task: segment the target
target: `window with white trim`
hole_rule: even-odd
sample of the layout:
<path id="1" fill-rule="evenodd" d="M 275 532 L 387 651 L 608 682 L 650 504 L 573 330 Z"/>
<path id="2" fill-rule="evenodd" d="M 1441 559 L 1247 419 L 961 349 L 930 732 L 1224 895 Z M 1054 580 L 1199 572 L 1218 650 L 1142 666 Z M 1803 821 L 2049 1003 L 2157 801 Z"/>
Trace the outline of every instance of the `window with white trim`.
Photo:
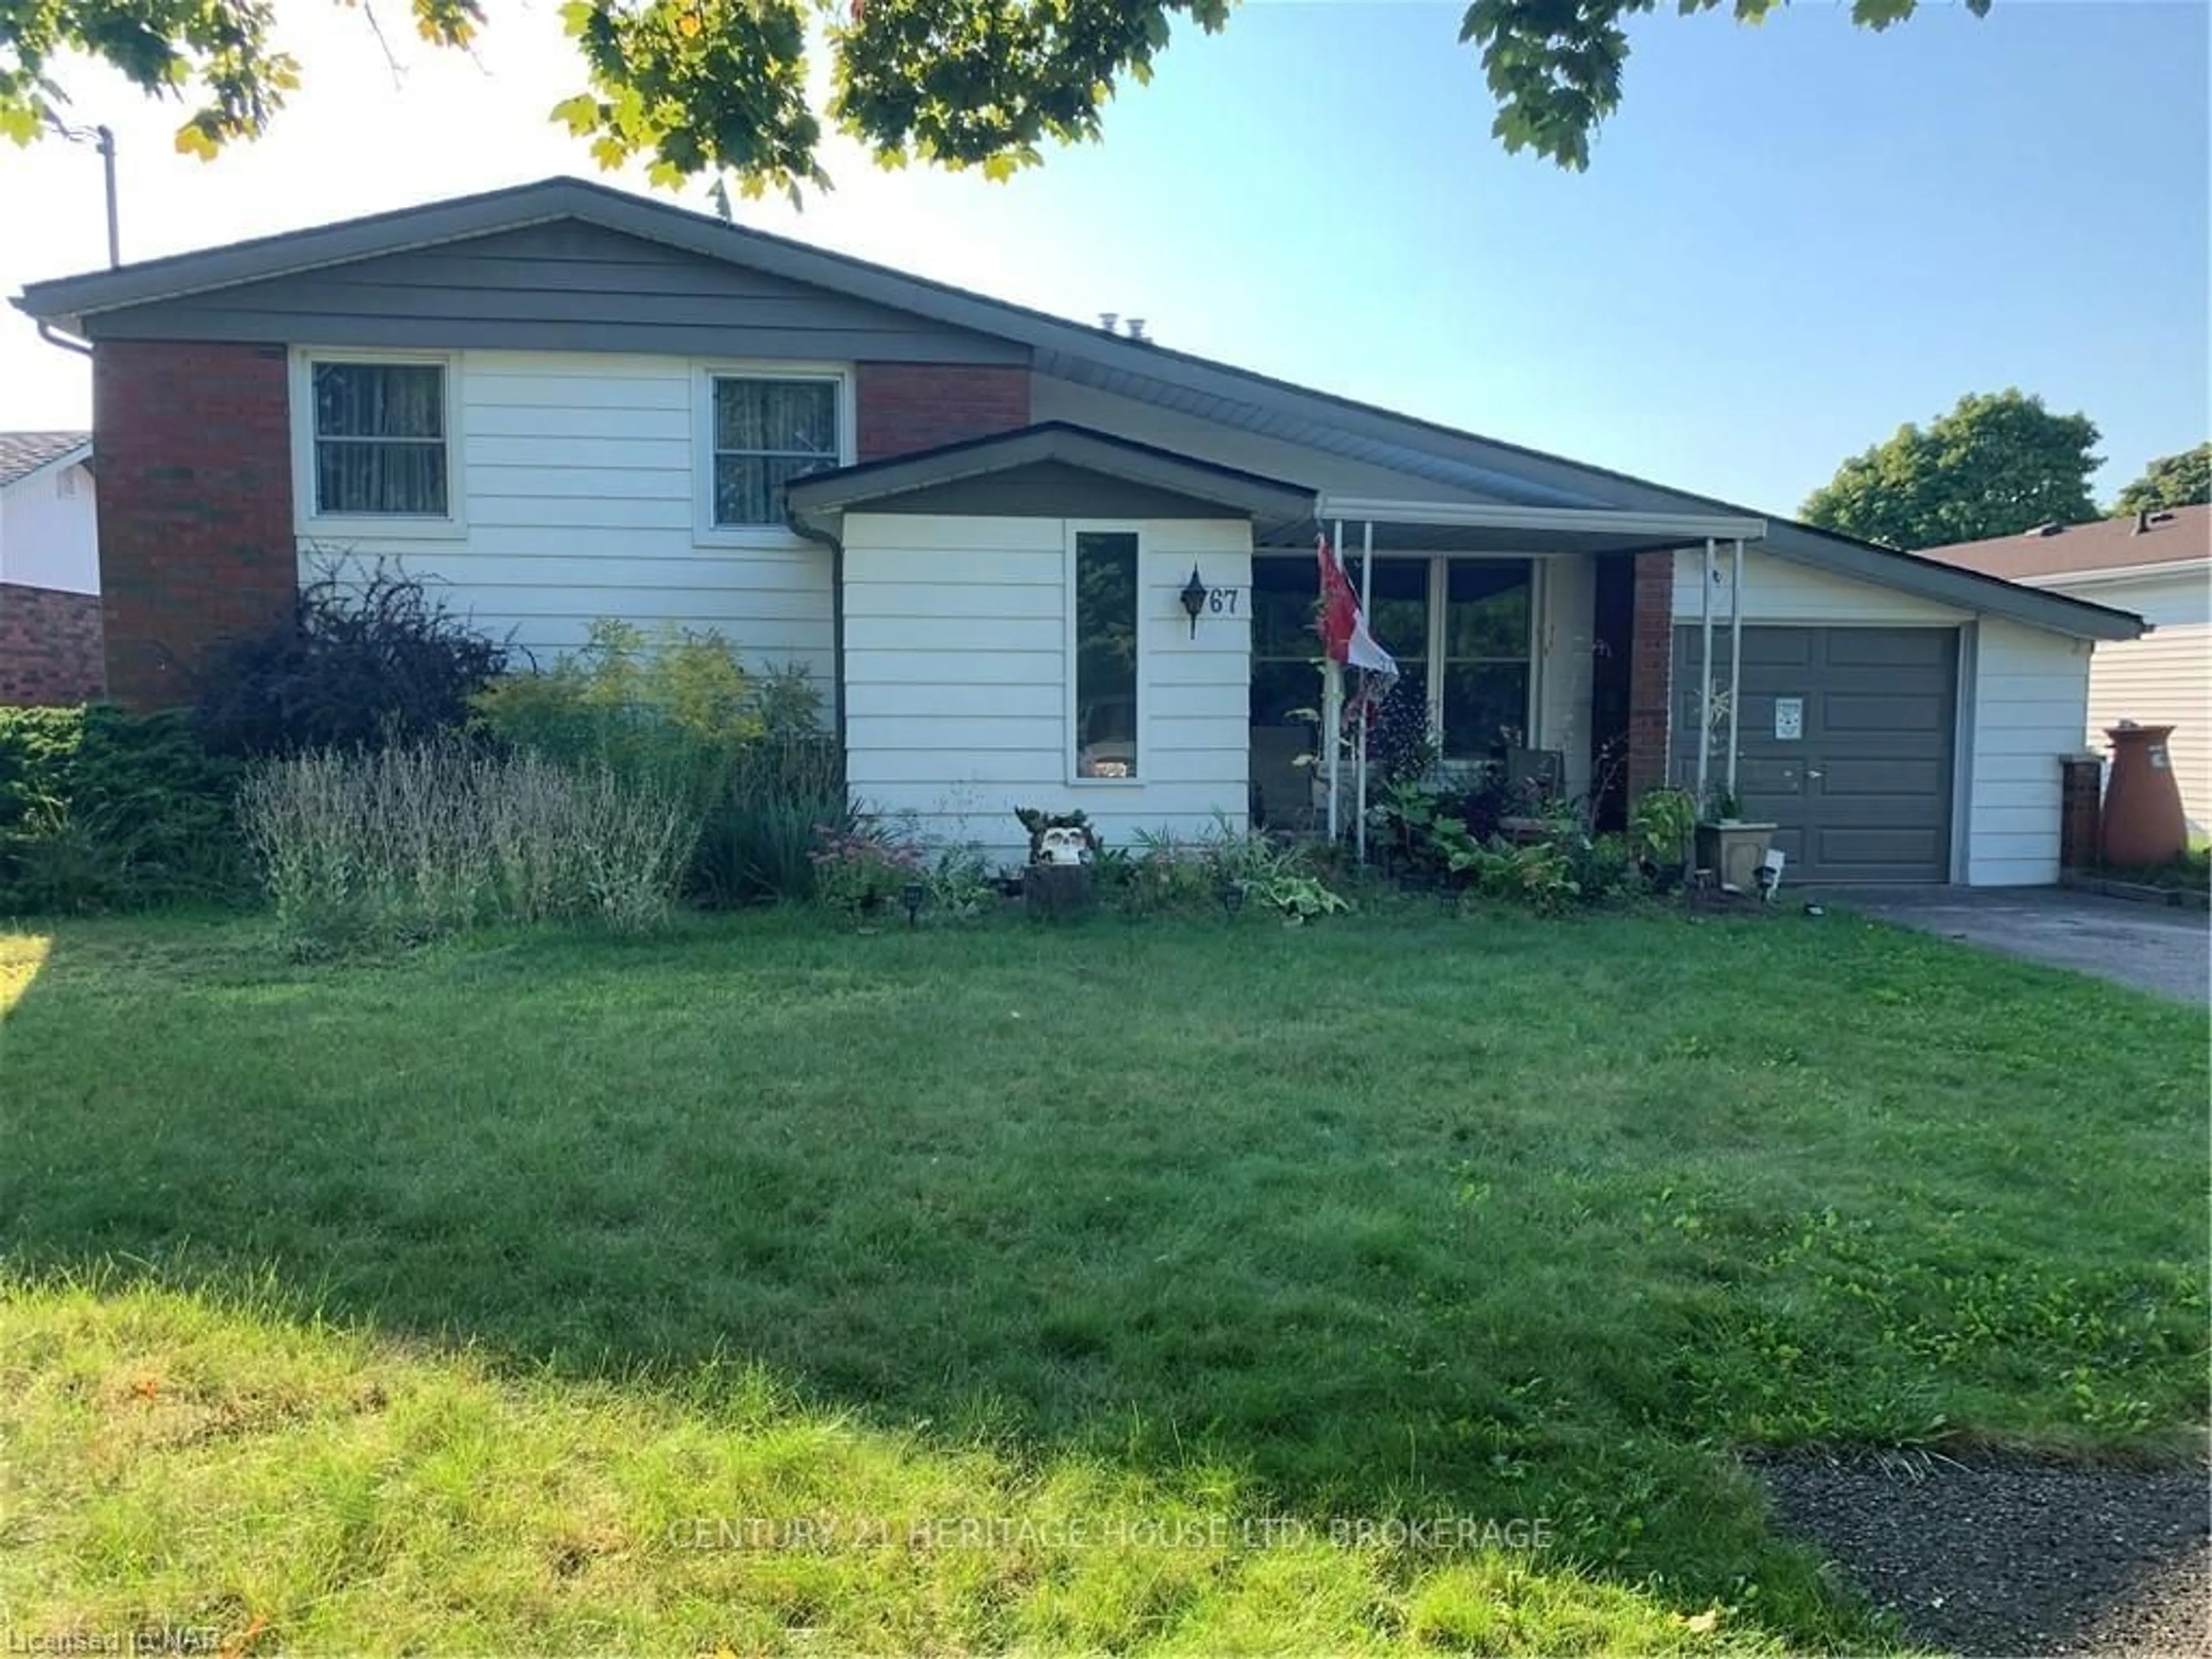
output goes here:
<path id="1" fill-rule="evenodd" d="M 315 359 L 309 362 L 313 498 L 316 517 L 449 518 L 452 463 L 447 366 L 438 363 Z"/>
<path id="2" fill-rule="evenodd" d="M 715 529 L 755 529 L 781 526 L 785 522 L 784 491 L 792 480 L 810 472 L 838 467 L 842 459 L 843 381 L 836 376 L 770 376 L 714 373 L 708 375 L 710 466 L 709 524 Z"/>

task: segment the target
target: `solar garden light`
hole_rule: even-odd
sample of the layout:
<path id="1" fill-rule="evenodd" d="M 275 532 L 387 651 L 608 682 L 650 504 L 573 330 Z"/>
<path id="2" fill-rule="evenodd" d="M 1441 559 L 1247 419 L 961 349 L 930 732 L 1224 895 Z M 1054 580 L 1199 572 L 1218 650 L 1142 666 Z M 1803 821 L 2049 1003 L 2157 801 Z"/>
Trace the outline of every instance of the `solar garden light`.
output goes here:
<path id="1" fill-rule="evenodd" d="M 1226 916 L 1234 917 L 1240 909 L 1245 896 L 1245 890 L 1243 884 L 1233 879 L 1224 879 L 1217 888 L 1217 897 Z"/>
<path id="2" fill-rule="evenodd" d="M 902 897 L 910 927 L 917 926 L 919 913 L 926 899 L 926 888 L 921 882 L 913 881 L 903 884 Z"/>

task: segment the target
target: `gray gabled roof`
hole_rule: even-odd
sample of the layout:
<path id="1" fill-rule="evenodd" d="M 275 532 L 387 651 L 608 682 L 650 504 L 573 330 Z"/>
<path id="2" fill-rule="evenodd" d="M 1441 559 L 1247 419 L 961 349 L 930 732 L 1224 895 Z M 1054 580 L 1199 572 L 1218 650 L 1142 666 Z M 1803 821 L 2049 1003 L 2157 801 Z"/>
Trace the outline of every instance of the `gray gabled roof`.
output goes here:
<path id="1" fill-rule="evenodd" d="M 925 489 L 1024 467 L 1054 463 L 1285 523 L 1302 521 L 1313 508 L 1314 491 L 1308 487 L 1263 477 L 1067 422 L 1051 422 L 803 477 L 787 486 L 786 501 L 795 510 L 809 513 L 843 510 Z"/>
<path id="2" fill-rule="evenodd" d="M 557 220 L 573 219 L 1025 345 L 1037 372 L 1260 435 L 1376 465 L 1492 501 L 1533 507 L 1614 507 L 1758 515 L 1753 510 L 1323 392 L 1064 319 L 581 179 L 556 179 L 28 286 L 15 304 L 31 315 L 74 331 L 88 315 Z M 2143 625 L 2130 614 L 1963 572 L 1769 515 L 1766 553 L 1945 603 L 2085 638 L 2133 638 Z"/>
<path id="3" fill-rule="evenodd" d="M 58 461 L 87 459 L 90 454 L 91 434 L 82 430 L 0 431 L 0 487 L 5 487 Z"/>

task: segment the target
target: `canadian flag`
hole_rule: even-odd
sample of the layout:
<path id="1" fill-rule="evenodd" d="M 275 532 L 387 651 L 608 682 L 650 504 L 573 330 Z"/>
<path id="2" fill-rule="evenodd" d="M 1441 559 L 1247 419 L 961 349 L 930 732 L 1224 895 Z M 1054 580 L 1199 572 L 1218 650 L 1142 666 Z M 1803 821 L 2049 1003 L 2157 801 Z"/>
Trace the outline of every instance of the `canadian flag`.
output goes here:
<path id="1" fill-rule="evenodd" d="M 1376 696 L 1385 695 L 1400 675 L 1395 659 L 1373 639 L 1337 553 L 1325 534 L 1316 538 L 1323 605 L 1319 628 L 1328 661 L 1358 668 L 1382 680 Z"/>

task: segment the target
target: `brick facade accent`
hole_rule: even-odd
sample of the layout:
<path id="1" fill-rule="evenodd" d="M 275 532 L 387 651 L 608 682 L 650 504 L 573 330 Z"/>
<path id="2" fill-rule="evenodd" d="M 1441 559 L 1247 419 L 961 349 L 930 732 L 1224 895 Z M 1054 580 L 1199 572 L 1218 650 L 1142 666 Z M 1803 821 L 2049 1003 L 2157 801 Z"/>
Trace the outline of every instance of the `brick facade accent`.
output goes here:
<path id="1" fill-rule="evenodd" d="M 867 461 L 1018 428 L 1030 423 L 1030 372 L 1026 367 L 957 364 L 862 362 L 856 367 L 857 459 Z"/>
<path id="2" fill-rule="evenodd" d="M 1665 551 L 1637 555 L 1634 566 L 1634 599 L 1631 640 L 1629 726 L 1626 778 L 1630 800 L 1666 783 L 1672 688 L 1674 553 Z"/>
<path id="3" fill-rule="evenodd" d="M 104 687 L 100 596 L 11 583 L 0 583 L 0 705 L 73 705 L 98 699 Z"/>
<path id="4" fill-rule="evenodd" d="M 298 592 L 292 501 L 287 354 L 282 346 L 204 343 L 107 342 L 98 344 L 94 360 L 94 444 L 108 693 L 117 702 L 143 709 L 191 701 L 197 670 L 210 645 L 258 629 L 289 614 Z"/>

